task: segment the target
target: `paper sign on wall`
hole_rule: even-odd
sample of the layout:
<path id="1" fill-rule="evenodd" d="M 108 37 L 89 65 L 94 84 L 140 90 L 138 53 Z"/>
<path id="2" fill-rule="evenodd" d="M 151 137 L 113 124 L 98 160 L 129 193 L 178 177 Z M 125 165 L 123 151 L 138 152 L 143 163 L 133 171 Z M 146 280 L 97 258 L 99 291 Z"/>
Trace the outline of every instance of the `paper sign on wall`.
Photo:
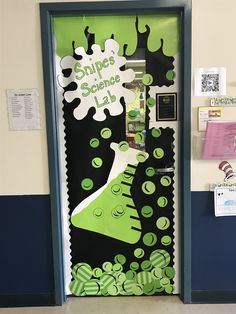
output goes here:
<path id="1" fill-rule="evenodd" d="M 231 159 L 236 159 L 236 122 L 216 121 L 208 121 L 205 139 L 205 143 L 203 153 L 203 159 L 221 160 L 224 159 L 228 160 Z"/>
<path id="2" fill-rule="evenodd" d="M 236 189 L 234 188 L 228 188 L 216 187 L 214 192 L 215 210 L 215 216 L 231 216 L 236 215 Z"/>
<path id="3" fill-rule="evenodd" d="M 195 96 L 222 96 L 226 95 L 226 70 L 223 66 L 219 68 L 196 68 L 195 71 Z"/>
<path id="4" fill-rule="evenodd" d="M 9 128 L 12 130 L 25 130 L 40 129 L 39 107 L 38 94 L 38 89 L 8 89 L 7 92 L 8 109 L 9 123 Z"/>

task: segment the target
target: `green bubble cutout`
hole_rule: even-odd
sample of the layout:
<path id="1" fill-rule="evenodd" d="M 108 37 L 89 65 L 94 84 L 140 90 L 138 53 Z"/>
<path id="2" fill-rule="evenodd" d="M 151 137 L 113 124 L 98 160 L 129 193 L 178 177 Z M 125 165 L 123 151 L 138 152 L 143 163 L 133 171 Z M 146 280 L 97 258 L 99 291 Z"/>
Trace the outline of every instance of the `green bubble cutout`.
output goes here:
<path id="1" fill-rule="evenodd" d="M 92 179 L 90 178 L 86 178 L 82 180 L 81 185 L 82 188 L 87 191 L 92 189 L 94 184 Z"/>
<path id="2" fill-rule="evenodd" d="M 157 237 L 156 234 L 153 233 L 153 232 L 150 232 L 146 233 L 143 237 L 143 243 L 147 246 L 153 246 L 155 245 L 157 241 Z"/>
<path id="3" fill-rule="evenodd" d="M 89 143 L 92 148 L 97 148 L 100 144 L 100 143 L 99 139 L 95 138 L 92 138 Z"/>

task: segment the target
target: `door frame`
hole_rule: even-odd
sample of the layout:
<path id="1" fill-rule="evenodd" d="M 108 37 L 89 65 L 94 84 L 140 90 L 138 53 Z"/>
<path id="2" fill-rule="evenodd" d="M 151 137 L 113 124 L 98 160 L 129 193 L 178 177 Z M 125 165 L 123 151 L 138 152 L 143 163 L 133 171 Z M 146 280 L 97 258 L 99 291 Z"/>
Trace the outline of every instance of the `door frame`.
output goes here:
<path id="1" fill-rule="evenodd" d="M 181 174 L 180 189 L 181 207 L 181 236 L 181 288 L 180 297 L 184 303 L 191 303 L 191 189 L 190 171 L 191 161 L 191 7 L 192 9 L 191 0 L 148 0 L 144 1 L 140 0 L 112 0 L 114 1 L 96 2 L 90 2 L 40 3 L 41 32 L 45 104 L 47 132 L 48 155 L 50 186 L 51 211 L 52 223 L 53 262 L 54 268 L 54 286 L 55 304 L 60 305 L 64 303 L 66 299 L 64 283 L 62 220 L 60 169 L 58 114 L 56 100 L 56 88 L 52 21 L 55 16 L 69 16 L 77 14 L 98 14 L 111 13 L 118 14 L 123 12 L 140 13 L 138 12 L 146 13 L 155 11 L 162 12 L 179 13 L 181 16 L 181 33 L 182 37 L 181 44 L 181 68 L 182 104 L 180 120 L 180 128 Z"/>

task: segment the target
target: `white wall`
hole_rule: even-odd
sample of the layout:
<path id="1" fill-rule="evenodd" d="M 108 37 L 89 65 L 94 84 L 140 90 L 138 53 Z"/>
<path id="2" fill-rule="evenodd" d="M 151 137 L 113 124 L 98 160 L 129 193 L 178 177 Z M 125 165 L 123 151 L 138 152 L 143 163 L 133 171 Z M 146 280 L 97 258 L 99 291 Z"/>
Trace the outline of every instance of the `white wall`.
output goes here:
<path id="1" fill-rule="evenodd" d="M 193 23 L 192 43 L 192 61 L 193 69 L 196 67 L 226 67 L 227 75 L 227 95 L 236 97 L 236 72 L 235 68 L 236 62 L 236 39 L 235 35 L 236 23 L 235 15 L 236 9 L 236 0 L 193 0 L 192 5 Z M 197 106 L 209 106 L 209 98 L 205 97 L 192 97 L 192 123 L 193 147 L 192 162 L 192 190 L 199 191 L 209 190 L 209 183 L 223 182 L 224 178 L 224 172 L 218 169 L 219 161 L 203 161 L 196 157 L 194 143 L 194 136 L 199 136 L 200 133 L 197 130 Z M 236 120 L 236 108 L 232 110 L 232 119 Z M 236 172 L 236 160 L 230 162 Z M 236 182 L 234 178 L 231 182 Z"/>
<path id="2" fill-rule="evenodd" d="M 0 101 L 0 195 L 45 194 L 49 193 L 45 116 L 43 90 L 43 82 L 40 33 L 39 8 L 37 0 L 0 0 L 0 86 L 1 90 Z M 235 36 L 236 22 L 235 18 L 236 0 L 193 0 L 193 67 L 225 66 L 227 70 L 227 90 L 229 96 L 236 96 L 236 73 L 235 69 L 236 41 Z M 29 131 L 9 131 L 6 98 L 6 89 L 12 88 L 38 88 L 40 97 L 41 130 Z M 192 190 L 206 190 L 209 183 L 223 180 L 224 176 L 222 172 L 218 170 L 218 162 L 210 161 L 204 162 L 199 159 L 192 159 Z M 193 97 L 192 102 L 193 109 L 192 122 L 192 135 L 198 134 L 196 109 L 197 105 L 208 105 L 208 98 Z M 236 169 L 236 162 L 231 162 L 232 166 Z M 64 2 L 59 0 L 50 1 L 43 2 Z"/>

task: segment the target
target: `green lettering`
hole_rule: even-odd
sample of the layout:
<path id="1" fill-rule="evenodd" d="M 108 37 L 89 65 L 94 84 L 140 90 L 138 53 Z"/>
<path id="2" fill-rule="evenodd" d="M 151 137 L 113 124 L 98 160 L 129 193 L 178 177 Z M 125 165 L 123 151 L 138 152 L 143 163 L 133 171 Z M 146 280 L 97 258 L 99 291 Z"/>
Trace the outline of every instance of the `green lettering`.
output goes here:
<path id="1" fill-rule="evenodd" d="M 100 73 L 103 67 L 103 65 L 101 61 L 97 61 L 96 63 L 95 61 L 95 66 L 100 79 L 102 79 L 101 73 Z"/>
<path id="2" fill-rule="evenodd" d="M 109 56 L 110 65 L 113 65 L 115 62 L 114 57 L 112 55 L 110 58 Z"/>
<path id="3" fill-rule="evenodd" d="M 76 78 L 77 80 L 81 80 L 84 76 L 85 74 L 83 70 L 81 68 L 81 64 L 78 62 L 77 62 L 74 67 L 74 70 L 76 74 L 77 72 Z"/>
<path id="4" fill-rule="evenodd" d="M 109 61 L 106 57 L 103 61 L 103 63 L 102 63 L 104 68 L 107 68 L 109 65 Z"/>
<path id="5" fill-rule="evenodd" d="M 82 93 L 83 98 L 84 97 L 87 97 L 90 93 L 91 92 L 89 86 L 88 88 L 88 83 L 84 82 L 86 83 L 81 84 L 81 89 L 83 90 L 87 90 L 87 93 Z"/>
<path id="6" fill-rule="evenodd" d="M 120 76 L 118 75 L 115 76 L 115 81 L 116 83 L 120 82 Z"/>

